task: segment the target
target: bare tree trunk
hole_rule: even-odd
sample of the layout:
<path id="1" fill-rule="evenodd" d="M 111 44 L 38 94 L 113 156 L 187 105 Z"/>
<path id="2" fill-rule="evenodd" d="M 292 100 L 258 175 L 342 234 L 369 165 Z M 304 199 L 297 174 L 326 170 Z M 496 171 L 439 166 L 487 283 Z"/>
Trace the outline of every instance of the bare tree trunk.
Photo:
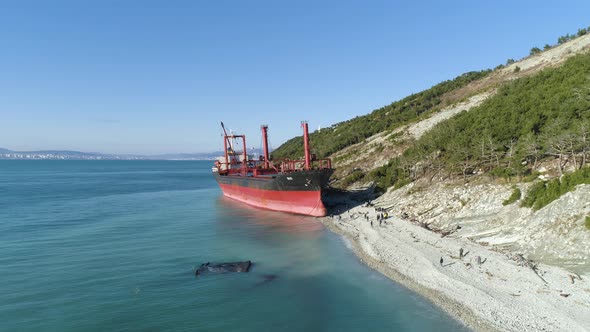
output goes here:
<path id="1" fill-rule="evenodd" d="M 582 161 L 580 167 L 580 169 L 584 167 L 586 164 L 586 158 L 588 151 L 588 132 L 584 130 L 582 134 L 581 140 L 582 142 Z"/>
<path id="2" fill-rule="evenodd" d="M 576 153 L 573 140 L 574 139 L 570 140 L 570 147 L 571 157 L 573 158 L 574 168 L 575 169 L 577 169 L 577 162 Z"/>
<path id="3" fill-rule="evenodd" d="M 512 160 L 514 155 L 514 151 L 515 145 L 517 141 L 516 139 L 512 138 L 510 141 L 508 148 L 507 156 L 508 158 L 508 163 L 507 167 L 510 168 L 512 164 Z"/>
<path id="4" fill-rule="evenodd" d="M 560 152 L 559 157 L 559 176 L 561 177 L 563 174 L 563 167 L 564 165 L 562 164 L 563 156 Z"/>

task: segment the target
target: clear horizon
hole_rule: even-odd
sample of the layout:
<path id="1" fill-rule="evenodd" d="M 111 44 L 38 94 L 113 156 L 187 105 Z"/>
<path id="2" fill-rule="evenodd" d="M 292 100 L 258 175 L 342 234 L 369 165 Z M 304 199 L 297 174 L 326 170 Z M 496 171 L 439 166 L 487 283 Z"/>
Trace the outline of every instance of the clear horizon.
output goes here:
<path id="1" fill-rule="evenodd" d="M 58 0 L 53 2 L 22 2 L 1 4 L 0 52 L 0 147 L 18 151 L 47 150 L 69 150 L 115 154 L 207 153 L 222 150 L 220 120 L 233 132 L 247 134 L 249 147 L 260 147 L 259 125 L 268 123 L 271 146 L 276 148 L 290 138 L 301 135 L 300 120 L 309 120 L 311 131 L 359 116 L 469 71 L 493 68 L 510 58 L 519 59 L 528 55 L 531 48 L 556 44 L 558 37 L 590 26 L 587 14 L 590 3 L 583 1 L 544 3 L 532 1 L 480 3 L 471 1 L 393 3 L 386 1 L 339 1 L 283 3 L 260 1 L 254 3 L 189 1 L 177 1 L 172 4 L 161 1 L 83 2 Z"/>
<path id="2" fill-rule="evenodd" d="M 33 150 L 20 150 L 12 149 L 4 147 L 0 147 L 0 152 L 1 154 L 1 149 L 5 149 L 10 151 L 19 153 L 30 152 L 49 152 L 53 151 L 62 152 L 77 152 L 91 154 L 97 153 L 107 155 L 126 155 L 133 156 L 131 155 L 144 156 L 150 156 L 167 155 L 190 154 L 204 154 L 219 153 L 217 152 L 223 153 L 223 151 L 213 151 L 191 152 L 192 151 L 184 152 L 175 152 L 152 154 L 126 153 L 110 153 L 99 151 L 94 151 L 72 150 L 53 149 Z"/>

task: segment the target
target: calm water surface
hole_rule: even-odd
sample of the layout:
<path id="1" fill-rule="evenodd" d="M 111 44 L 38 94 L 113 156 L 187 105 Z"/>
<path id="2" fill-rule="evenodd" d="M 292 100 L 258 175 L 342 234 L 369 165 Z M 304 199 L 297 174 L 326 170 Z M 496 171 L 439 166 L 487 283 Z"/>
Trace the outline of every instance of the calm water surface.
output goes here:
<path id="1" fill-rule="evenodd" d="M 313 218 L 257 210 L 223 198 L 211 175 L 209 162 L 154 161 L 0 161 L 0 331 L 300 331 L 455 331 L 466 329 L 428 302 L 361 264 L 342 239 L 326 230 Z M 194 268 L 204 262 L 238 261 L 251 259 L 255 264 L 250 273 L 194 276 Z M 276 279 L 267 282 L 266 275 L 277 275 Z"/>

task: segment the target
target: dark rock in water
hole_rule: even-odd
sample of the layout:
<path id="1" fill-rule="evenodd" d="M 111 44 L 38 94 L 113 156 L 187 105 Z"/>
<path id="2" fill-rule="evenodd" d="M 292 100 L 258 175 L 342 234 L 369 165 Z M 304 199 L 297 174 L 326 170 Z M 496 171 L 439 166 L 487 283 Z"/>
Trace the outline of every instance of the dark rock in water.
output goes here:
<path id="1" fill-rule="evenodd" d="M 259 286 L 270 282 L 278 278 L 278 276 L 276 275 L 263 275 L 262 278 L 263 279 L 254 286 Z"/>
<path id="2" fill-rule="evenodd" d="M 266 274 L 261 276 L 261 280 L 256 283 L 253 287 L 255 288 L 258 287 L 265 285 L 279 278 L 277 277 L 279 276 L 272 274 Z"/>
<path id="3" fill-rule="evenodd" d="M 213 273 L 217 273 L 240 272 L 248 272 L 252 264 L 251 261 L 246 261 L 242 262 L 237 262 L 223 263 L 213 264 L 208 262 L 203 264 L 196 270 L 195 275 L 197 276 L 202 274 Z"/>

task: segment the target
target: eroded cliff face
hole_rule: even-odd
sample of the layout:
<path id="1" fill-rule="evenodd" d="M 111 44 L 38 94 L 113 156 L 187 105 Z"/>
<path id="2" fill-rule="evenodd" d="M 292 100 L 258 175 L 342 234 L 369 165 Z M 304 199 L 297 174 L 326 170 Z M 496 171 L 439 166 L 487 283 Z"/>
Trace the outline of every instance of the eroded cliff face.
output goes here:
<path id="1" fill-rule="evenodd" d="M 590 231 L 584 224 L 586 216 L 590 215 L 590 185 L 579 185 L 575 191 L 566 194 L 538 211 L 527 208 L 519 207 L 520 201 L 507 205 L 502 204 L 512 193 L 512 185 L 504 184 L 461 184 L 445 182 L 429 186 L 412 184 L 397 190 L 391 190 L 377 199 L 375 203 L 388 209 L 395 214 L 433 228 L 452 232 L 449 236 L 466 238 L 483 245 L 492 247 L 497 250 L 521 253 L 530 259 L 552 265 L 560 266 L 579 273 L 590 273 Z M 524 193 L 530 184 L 519 184 L 520 189 Z"/>

